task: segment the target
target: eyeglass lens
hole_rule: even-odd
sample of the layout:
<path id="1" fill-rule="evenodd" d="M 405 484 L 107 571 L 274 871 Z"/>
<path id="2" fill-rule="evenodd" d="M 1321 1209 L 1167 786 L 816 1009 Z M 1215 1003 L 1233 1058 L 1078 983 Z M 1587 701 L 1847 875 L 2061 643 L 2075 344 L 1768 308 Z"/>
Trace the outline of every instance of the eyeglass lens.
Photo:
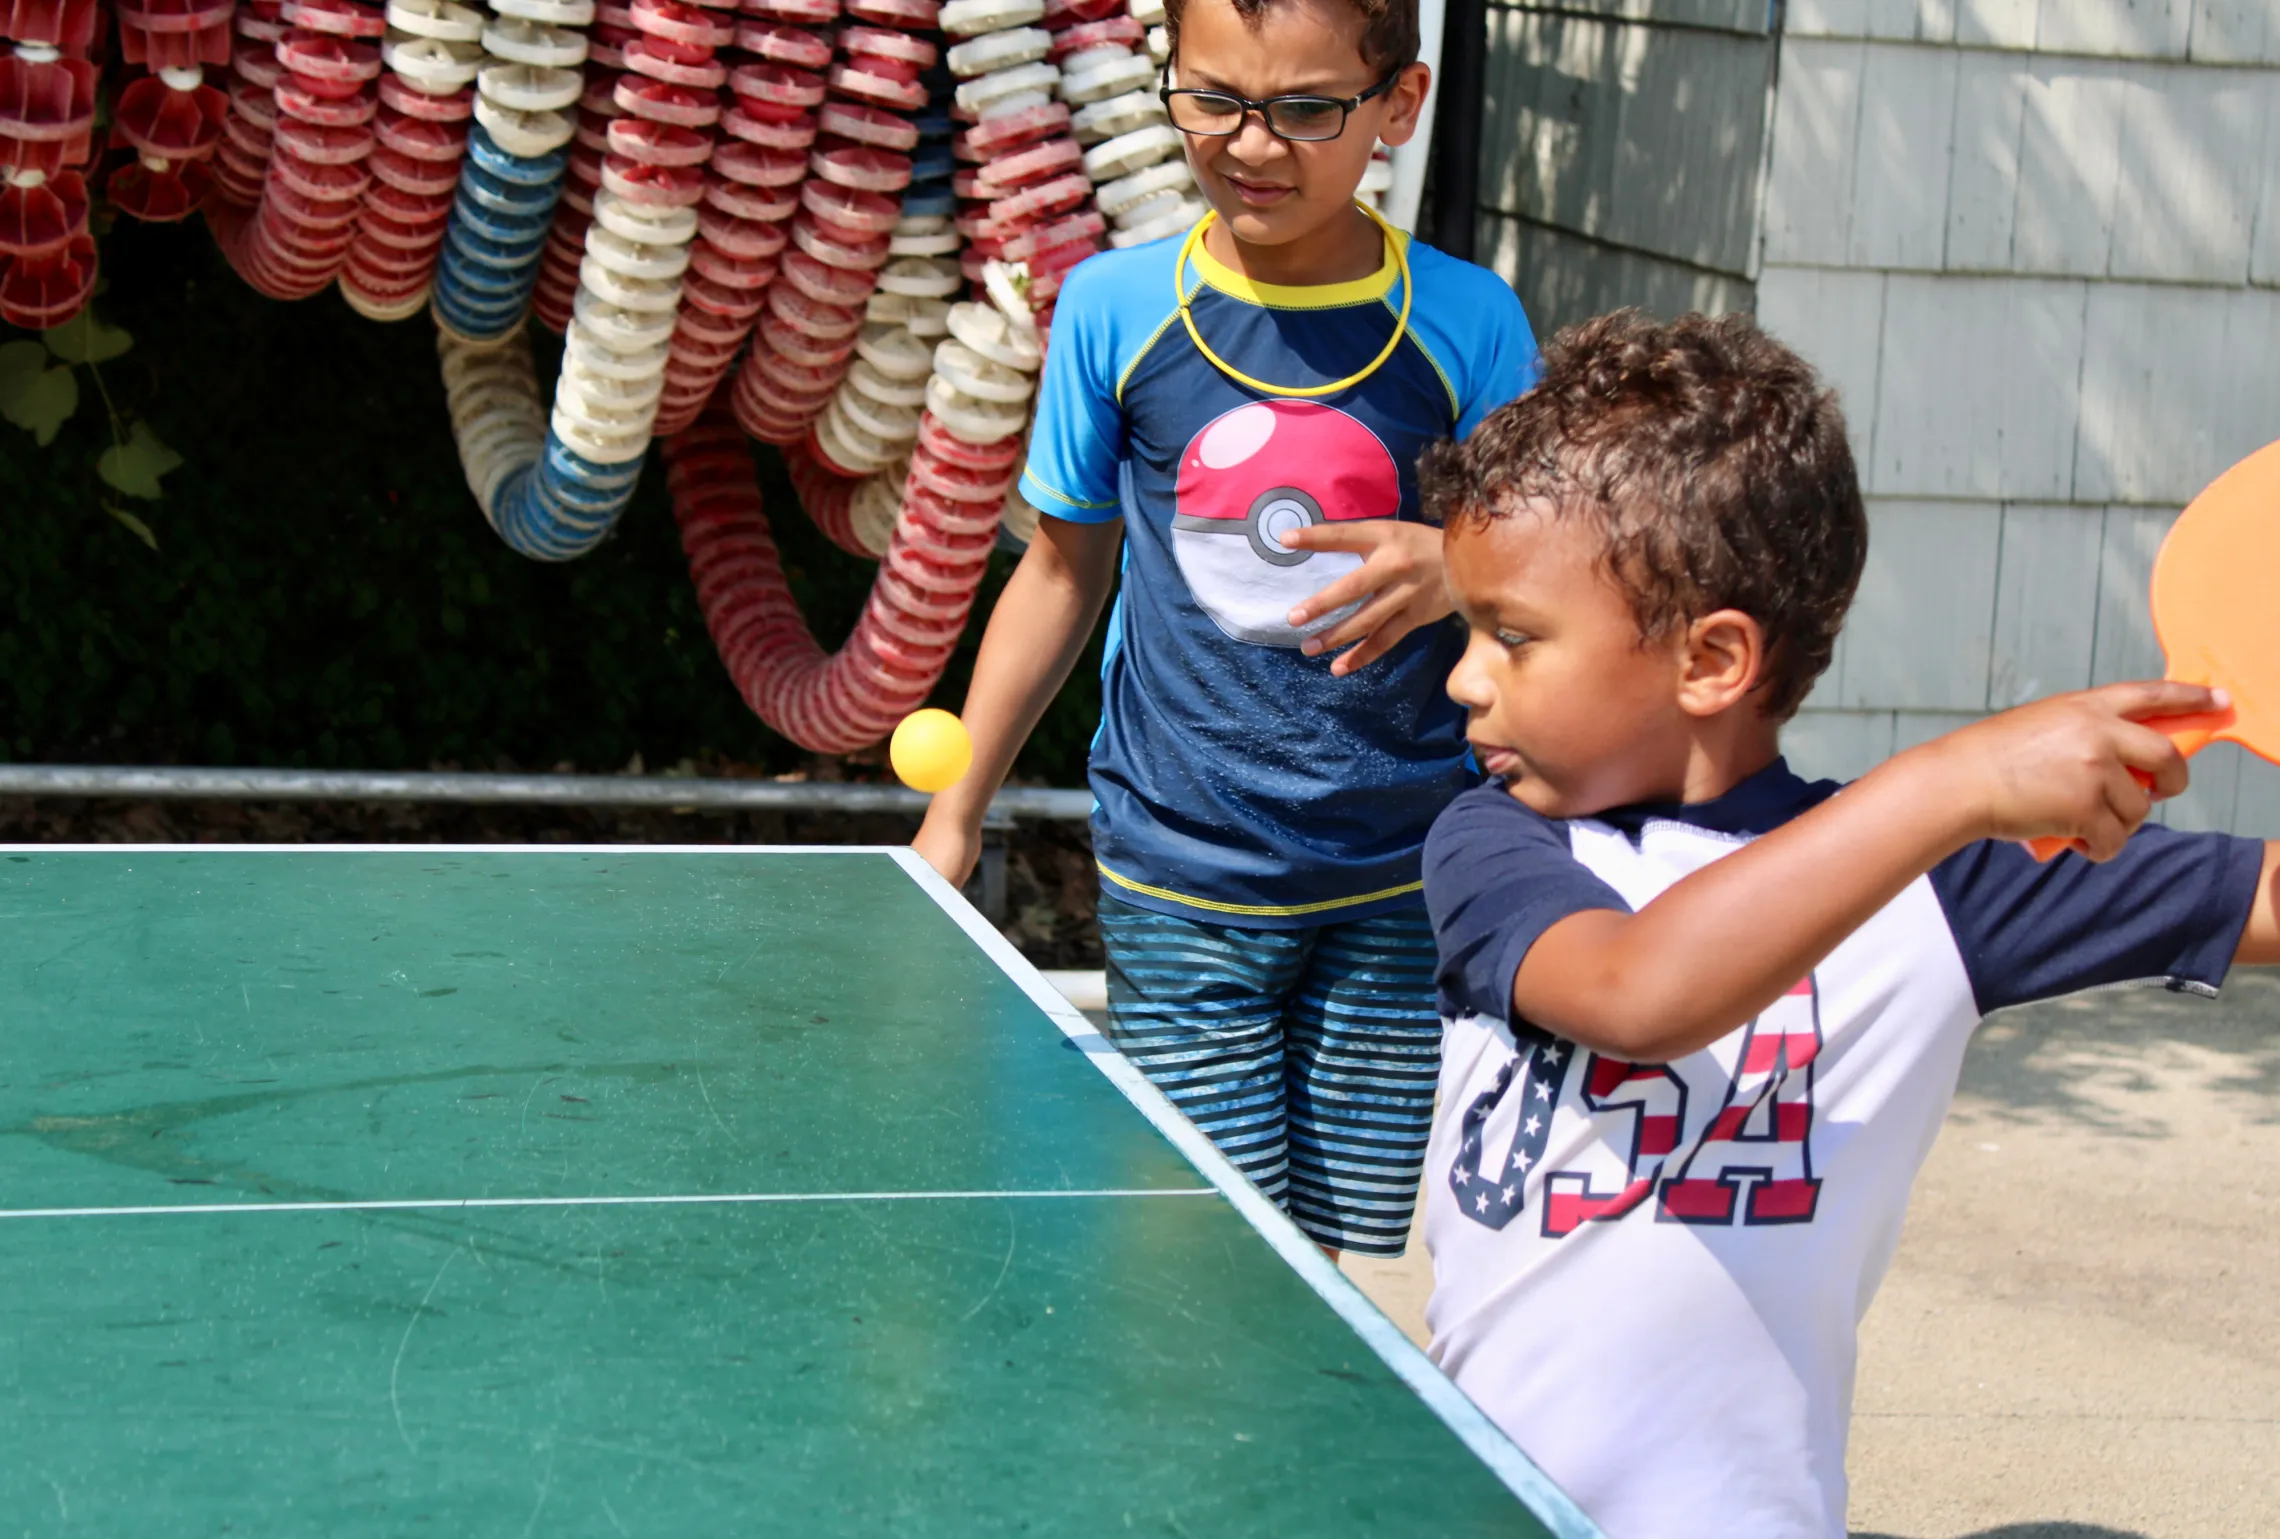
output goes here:
<path id="1" fill-rule="evenodd" d="M 1284 138 L 1301 141 L 1334 139 L 1342 132 L 1346 115 L 1346 104 L 1329 98 L 1283 97 L 1259 105 L 1271 131 Z M 1214 92 L 1179 91 L 1170 94 L 1169 111 L 1173 126 L 1188 132 L 1209 135 L 1227 135 L 1239 131 L 1246 108 L 1242 99 Z"/>

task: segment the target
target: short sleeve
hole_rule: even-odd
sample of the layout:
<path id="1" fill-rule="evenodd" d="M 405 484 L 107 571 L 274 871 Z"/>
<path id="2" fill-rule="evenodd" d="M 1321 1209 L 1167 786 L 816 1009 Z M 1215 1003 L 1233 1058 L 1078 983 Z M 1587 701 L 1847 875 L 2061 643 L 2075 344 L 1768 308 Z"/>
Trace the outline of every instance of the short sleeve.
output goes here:
<path id="1" fill-rule="evenodd" d="M 1104 522 L 1120 517 L 1119 471 L 1124 449 L 1122 413 L 1116 394 L 1113 360 L 1112 315 L 1106 305 L 1090 301 L 1090 287 L 1080 266 L 1064 290 L 1051 333 L 1027 463 L 1020 484 L 1021 496 L 1040 512 L 1072 522 Z"/>
<path id="2" fill-rule="evenodd" d="M 1482 340 L 1482 350 L 1466 382 L 1469 388 L 1461 403 L 1453 436 L 1461 442 L 1488 413 L 1518 397 L 1534 384 L 1539 374 L 1538 351 L 1531 326 L 1515 293 L 1498 278 L 1488 288 L 1492 296 L 1478 334 Z"/>
<path id="3" fill-rule="evenodd" d="M 1440 1012 L 1451 1018 L 1475 1014 L 1508 1021 L 1515 977 L 1527 953 L 1548 928 L 1572 914 L 1592 910 L 1630 911 L 1621 896 L 1573 856 L 1565 828 L 1515 801 L 1498 782 L 1490 782 L 1458 796 L 1434 824 L 1426 844 L 1423 863 L 1425 894 L 1440 953 L 1436 978 Z"/>
<path id="4" fill-rule="evenodd" d="M 2158 982 L 2178 990 L 2212 994 L 2224 980 L 2253 906 L 2263 859 L 2261 842 L 2213 834 L 2188 834 L 2149 824 L 2130 839 L 2116 859 L 2100 864 L 2070 852 L 2043 864 L 2017 843 L 1987 840 L 1967 847 L 1934 868 L 1929 876 L 1960 950 L 1980 1013 L 2115 983 Z"/>

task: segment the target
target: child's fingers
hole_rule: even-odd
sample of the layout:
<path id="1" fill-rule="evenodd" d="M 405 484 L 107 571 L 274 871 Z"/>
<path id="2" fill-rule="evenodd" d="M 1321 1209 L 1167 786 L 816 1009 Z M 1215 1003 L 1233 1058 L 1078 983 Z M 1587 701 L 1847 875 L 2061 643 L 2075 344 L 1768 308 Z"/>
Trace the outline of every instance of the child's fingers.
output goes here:
<path id="1" fill-rule="evenodd" d="M 2083 829 L 2078 838 L 2082 853 L 2095 862 L 2104 862 L 2113 859 L 2125 846 L 2134 826 L 2125 822 L 2111 807 L 2103 807 Z"/>
<path id="2" fill-rule="evenodd" d="M 1316 655 L 1368 639 L 1398 616 L 1406 606 L 1405 596 L 1397 592 L 1379 594 L 1375 599 L 1331 629 L 1307 639 L 1301 649 L 1308 655 Z"/>
<path id="3" fill-rule="evenodd" d="M 2106 807 L 2123 826 L 2125 837 L 2143 823 L 2152 810 L 2153 796 L 2145 781 L 2120 764 L 2116 764 L 2105 775 L 2102 788 Z"/>
<path id="4" fill-rule="evenodd" d="M 2115 714 L 2129 720 L 2146 720 L 2223 711 L 2230 702 L 2222 693 L 2207 686 L 2168 680 L 2147 680 L 2108 685 L 2090 693 Z"/>
<path id="5" fill-rule="evenodd" d="M 2188 787 L 2189 771 L 2186 758 L 2174 740 L 2155 726 L 2132 721 L 2117 724 L 2114 749 L 2138 785 L 2147 787 L 2155 800 L 2177 796 Z"/>
<path id="6" fill-rule="evenodd" d="M 2152 802 L 2145 788 L 2116 763 L 2095 786 L 2096 799 L 2076 835 L 2083 852 L 2094 861 L 2104 862 L 2117 856 L 2148 813 Z"/>
<path id="7" fill-rule="evenodd" d="M 1397 622 L 1370 633 L 1368 637 L 1333 660 L 1331 671 L 1334 677 L 1344 677 L 1366 666 L 1385 654 L 1414 627 Z"/>
<path id="8" fill-rule="evenodd" d="M 1373 662 L 1384 655 L 1413 632 L 1436 619 L 1443 613 L 1411 603 L 1396 604 L 1358 643 L 1333 660 L 1332 676 L 1343 677 Z"/>
<path id="9" fill-rule="evenodd" d="M 1377 550 L 1390 541 L 1400 538 L 1404 525 L 1394 519 L 1378 518 L 1317 523 L 1303 526 L 1280 536 L 1282 542 L 1292 548 L 1314 551 L 1341 551 L 1367 554 Z"/>
<path id="10" fill-rule="evenodd" d="M 1438 551 L 1439 530 L 1382 518 L 1305 526 L 1280 537 L 1291 548 L 1312 551 L 1338 551 L 1364 555 L 1364 565 L 1327 585 L 1289 613 L 1289 623 L 1297 627 L 1381 590 L 1416 581 L 1435 568 L 1432 554 Z"/>
<path id="11" fill-rule="evenodd" d="M 1366 562 L 1362 566 L 1329 583 L 1289 612 L 1288 623 L 1295 627 L 1303 627 L 1323 615 L 1368 598 L 1389 584 L 1389 576 L 1374 563 Z"/>

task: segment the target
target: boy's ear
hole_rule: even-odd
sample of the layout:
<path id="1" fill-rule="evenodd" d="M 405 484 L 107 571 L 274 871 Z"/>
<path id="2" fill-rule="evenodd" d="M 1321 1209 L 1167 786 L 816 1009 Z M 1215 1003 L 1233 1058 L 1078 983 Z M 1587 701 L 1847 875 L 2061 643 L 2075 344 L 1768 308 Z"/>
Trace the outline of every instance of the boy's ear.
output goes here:
<path id="1" fill-rule="evenodd" d="M 1377 138 L 1389 146 L 1398 146 L 1406 143 L 1416 135 L 1419 117 L 1433 77 L 1430 67 L 1419 62 L 1406 66 L 1392 88 L 1386 93 L 1387 109 Z"/>
<path id="2" fill-rule="evenodd" d="M 1762 626 L 1755 618 L 1735 609 L 1720 609 L 1695 619 L 1688 627 L 1679 655 L 1678 702 L 1682 710 L 1701 719 L 1718 715 L 1742 703 L 1761 680 L 1766 660 L 1766 643 Z"/>

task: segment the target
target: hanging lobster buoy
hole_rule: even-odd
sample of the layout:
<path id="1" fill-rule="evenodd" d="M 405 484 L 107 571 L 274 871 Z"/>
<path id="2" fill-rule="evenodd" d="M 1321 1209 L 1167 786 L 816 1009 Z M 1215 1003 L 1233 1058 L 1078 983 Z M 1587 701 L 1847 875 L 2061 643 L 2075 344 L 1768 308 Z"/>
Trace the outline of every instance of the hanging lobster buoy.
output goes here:
<path id="1" fill-rule="evenodd" d="M 1152 83 L 1167 51 L 1161 0 L 451 0 L 110 0 L 0 0 L 0 319 L 48 328 L 78 312 L 96 283 L 89 177 L 104 149 L 96 126 L 107 88 L 112 145 L 100 191 L 129 217 L 163 222 L 201 210 L 237 273 L 270 298 L 304 300 L 331 288 L 374 321 L 432 317 L 446 402 L 469 491 L 502 541 L 535 560 L 573 560 L 608 537 L 631 500 L 653 439 L 663 439 L 676 517 L 710 630 L 737 688 L 772 728 L 819 752 L 873 744 L 932 691 L 958 642 L 993 548 L 1027 541 L 1039 515 L 1013 492 L 1061 283 L 1094 252 L 1184 234 L 1205 210 Z M 802 511 L 834 545 L 880 565 L 856 631 L 830 653 L 810 634 L 785 582 L 745 439 L 781 449 Z M 530 320 L 562 338 L 551 381 L 536 367 Z M 96 63 L 112 10 L 120 34 L 111 86 Z M 1392 179 L 1381 159 L 1364 192 Z"/>
<path id="2" fill-rule="evenodd" d="M 0 37 L 14 46 L 0 61 L 0 320 L 34 329 L 56 326 L 79 312 L 95 286 L 97 253 L 89 228 L 90 200 L 84 172 L 94 152 L 98 70 L 91 58 L 104 16 L 96 0 L 16 0 L 0 9 Z"/>

